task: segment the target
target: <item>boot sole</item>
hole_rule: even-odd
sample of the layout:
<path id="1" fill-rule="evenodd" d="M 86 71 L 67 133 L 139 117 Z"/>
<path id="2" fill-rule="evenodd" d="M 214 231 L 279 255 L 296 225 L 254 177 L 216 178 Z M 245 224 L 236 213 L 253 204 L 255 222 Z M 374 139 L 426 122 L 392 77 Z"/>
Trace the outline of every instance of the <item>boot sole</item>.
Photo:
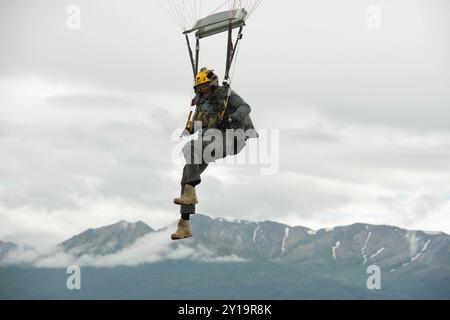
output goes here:
<path id="1" fill-rule="evenodd" d="M 171 239 L 175 241 L 176 240 L 180 240 L 190 238 L 193 236 L 191 235 L 192 236 L 182 237 L 184 238 L 179 238 L 171 236 Z"/>
<path id="2" fill-rule="evenodd" d="M 176 200 L 174 200 L 174 203 L 178 205 L 191 205 L 198 204 L 198 201 L 191 203 L 183 203 Z"/>

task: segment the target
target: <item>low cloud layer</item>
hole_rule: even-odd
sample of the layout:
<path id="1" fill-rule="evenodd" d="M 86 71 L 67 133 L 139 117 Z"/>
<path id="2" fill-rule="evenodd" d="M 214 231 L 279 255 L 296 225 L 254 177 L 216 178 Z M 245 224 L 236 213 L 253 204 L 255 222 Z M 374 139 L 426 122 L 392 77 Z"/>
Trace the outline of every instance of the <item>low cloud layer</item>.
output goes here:
<path id="1" fill-rule="evenodd" d="M 245 262 L 246 260 L 235 255 L 219 256 L 218 255 L 202 245 L 176 244 L 169 238 L 166 230 L 152 233 L 140 238 L 130 246 L 118 252 L 107 255 L 92 255 L 86 254 L 79 257 L 63 251 L 57 248 L 49 250 L 35 250 L 31 248 L 20 247 L 12 251 L 1 261 L 0 265 L 7 266 L 24 264 L 40 268 L 66 268 L 71 265 L 98 267 L 135 266 L 145 264 L 158 262 L 166 260 L 171 260 L 186 259 L 195 261 L 211 263 L 218 262 Z"/>

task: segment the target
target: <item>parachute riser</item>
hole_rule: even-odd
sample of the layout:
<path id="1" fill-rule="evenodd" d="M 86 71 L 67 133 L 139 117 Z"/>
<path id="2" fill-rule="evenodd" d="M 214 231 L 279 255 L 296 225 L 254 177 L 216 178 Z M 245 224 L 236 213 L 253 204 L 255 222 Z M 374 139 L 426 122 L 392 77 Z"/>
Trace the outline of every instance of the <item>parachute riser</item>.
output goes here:
<path id="1" fill-rule="evenodd" d="M 235 55 L 236 49 L 240 40 L 242 39 L 243 35 L 242 30 L 243 32 L 243 27 L 242 25 L 239 29 L 238 35 L 234 44 L 233 45 L 232 38 L 232 25 L 230 21 L 228 32 L 227 56 L 226 59 L 226 67 L 224 79 L 223 84 L 225 86 L 229 85 L 229 72 Z"/>
<path id="2" fill-rule="evenodd" d="M 232 33 L 231 22 L 228 32 L 227 50 L 226 59 L 226 65 L 225 74 L 224 78 L 223 85 L 228 85 L 229 81 L 229 73 L 236 51 L 239 42 L 243 37 L 243 25 L 239 29 L 238 35 L 234 44 L 233 45 L 232 38 Z M 196 37 L 195 58 L 194 57 L 188 34 L 184 33 L 186 40 L 188 50 L 191 64 L 194 78 L 194 81 L 198 71 L 199 60 L 200 48 L 200 39 Z"/>
<path id="3" fill-rule="evenodd" d="M 188 49 L 190 60 L 191 62 L 194 79 L 195 79 L 197 72 L 196 68 L 196 64 L 194 58 L 189 38 L 187 34 L 185 34 L 186 41 Z"/>
<path id="4" fill-rule="evenodd" d="M 223 120 L 228 110 L 228 102 L 231 95 L 230 78 L 230 71 L 235 55 L 239 42 L 243 37 L 243 29 L 244 25 L 240 26 L 236 40 L 233 45 L 233 25 L 231 20 L 228 27 L 227 55 L 226 56 L 226 65 L 225 74 L 223 82 L 223 86 L 228 88 L 227 93 L 227 97 L 225 101 L 224 108 L 220 115 L 221 120 Z M 185 35 L 189 53 L 192 68 L 194 77 L 194 83 L 198 71 L 200 48 L 200 41 L 199 37 L 196 37 L 195 59 L 193 53 L 189 39 L 188 32 L 182 33 Z M 191 110 L 188 116 L 186 127 L 191 133 L 192 130 L 192 123 L 191 119 L 193 112 Z"/>
<path id="5" fill-rule="evenodd" d="M 195 74 L 199 73 L 198 72 L 199 59 L 200 47 L 200 42 L 199 38 L 196 38 L 196 49 L 195 66 Z"/>

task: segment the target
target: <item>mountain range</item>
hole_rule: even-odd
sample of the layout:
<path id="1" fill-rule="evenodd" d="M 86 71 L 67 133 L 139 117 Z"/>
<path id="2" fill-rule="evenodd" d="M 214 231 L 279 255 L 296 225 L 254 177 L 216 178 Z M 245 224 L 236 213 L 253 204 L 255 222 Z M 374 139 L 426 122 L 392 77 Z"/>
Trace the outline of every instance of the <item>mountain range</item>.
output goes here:
<path id="1" fill-rule="evenodd" d="M 9 285 L 0 290 L 0 298 L 36 298 L 35 294 L 26 285 L 36 288 L 37 273 L 41 274 L 40 280 L 54 279 L 40 284 L 41 298 L 106 298 L 110 297 L 139 299 L 144 298 L 203 298 L 240 299 L 244 298 L 299 299 L 321 298 L 370 299 L 399 298 L 403 299 L 424 298 L 450 298 L 450 236 L 440 232 L 413 231 L 385 225 L 356 224 L 327 229 L 313 230 L 299 226 L 294 227 L 271 221 L 256 222 L 240 220 L 213 219 L 205 215 L 197 214 L 191 218 L 194 238 L 174 242 L 167 240 L 174 229 L 173 225 L 156 231 L 143 222 L 130 223 L 122 221 L 112 225 L 94 229 L 89 229 L 59 244 L 54 251 L 73 257 L 74 261 L 84 263 L 83 270 L 91 280 L 90 290 L 82 290 L 76 295 L 47 287 L 58 277 L 64 282 L 64 274 L 54 275 L 55 268 L 33 266 L 33 261 L 19 265 L 4 264 L 18 247 L 12 243 L 0 242 L 0 280 Z M 372 290 L 366 285 L 373 265 L 380 269 L 381 288 Z M 146 260 L 145 256 L 151 254 L 141 248 L 152 248 L 156 250 L 158 259 Z M 22 282 L 18 285 L 10 281 L 19 270 L 23 270 Z M 111 279 L 128 279 L 128 283 L 122 281 L 110 283 Z M 116 261 L 111 265 L 105 265 L 104 261 Z"/>

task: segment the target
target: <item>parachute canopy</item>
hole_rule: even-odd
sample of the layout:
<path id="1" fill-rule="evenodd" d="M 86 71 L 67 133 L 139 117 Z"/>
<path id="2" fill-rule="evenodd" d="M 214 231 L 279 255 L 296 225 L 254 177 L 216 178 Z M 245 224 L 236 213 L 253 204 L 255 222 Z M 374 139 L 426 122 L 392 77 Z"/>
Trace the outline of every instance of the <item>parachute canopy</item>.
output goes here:
<path id="1" fill-rule="evenodd" d="M 184 31 L 195 29 L 196 25 L 199 20 L 221 18 L 212 16 L 217 12 L 221 12 L 222 17 L 227 16 L 232 19 L 236 18 L 235 14 L 243 14 L 242 8 L 245 12 L 245 16 L 241 17 L 244 21 L 248 19 L 257 8 L 261 4 L 262 0 L 229 0 L 225 1 L 221 0 L 156 0 L 159 4 L 179 27 Z"/>
<path id="2" fill-rule="evenodd" d="M 231 65 L 235 56 L 237 47 L 239 42 L 242 38 L 242 32 L 247 20 L 262 2 L 264 0 L 228 0 L 224 2 L 221 0 L 156 0 L 159 4 L 166 12 L 180 27 L 185 35 L 194 78 L 198 71 L 199 65 L 200 43 L 200 39 L 205 38 L 223 32 L 228 32 L 227 48 L 225 68 L 224 85 L 229 84 L 230 79 L 229 74 Z M 192 49 L 189 38 L 189 33 L 195 32 L 196 41 L 195 46 L 195 55 Z M 234 43 L 233 41 L 233 29 L 239 28 L 238 34 Z"/>
<path id="3" fill-rule="evenodd" d="M 196 37 L 200 39 L 206 37 L 219 33 L 224 32 L 229 30 L 229 26 L 231 22 L 231 28 L 234 29 L 245 25 L 245 19 L 247 16 L 247 11 L 244 9 L 238 9 L 236 10 L 227 11 L 214 14 L 202 19 L 198 20 L 194 27 L 190 30 L 185 31 L 186 34 L 197 30 Z"/>

